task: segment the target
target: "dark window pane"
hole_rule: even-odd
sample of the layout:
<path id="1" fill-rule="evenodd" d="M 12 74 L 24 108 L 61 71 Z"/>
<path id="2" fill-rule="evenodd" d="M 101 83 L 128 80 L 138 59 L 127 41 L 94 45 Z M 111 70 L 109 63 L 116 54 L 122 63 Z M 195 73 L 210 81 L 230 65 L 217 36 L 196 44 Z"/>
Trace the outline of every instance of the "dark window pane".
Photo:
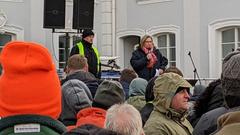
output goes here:
<path id="1" fill-rule="evenodd" d="M 65 55 L 63 54 L 59 54 L 59 61 L 61 62 L 65 62 Z"/>
<path id="2" fill-rule="evenodd" d="M 222 43 L 234 42 L 235 41 L 234 32 L 234 27 L 233 29 L 229 29 L 222 32 Z"/>
<path id="3" fill-rule="evenodd" d="M 238 40 L 240 43 L 240 28 L 238 28 Z"/>
<path id="4" fill-rule="evenodd" d="M 169 44 L 170 42 L 170 47 L 175 46 L 176 42 L 175 44 L 175 34 L 169 34 L 169 40 L 170 38 Z"/>
<path id="5" fill-rule="evenodd" d="M 12 36 L 7 34 L 0 34 L 0 54 L 4 45 L 12 40 Z M 2 68 L 0 63 L 0 76 L 2 72 Z"/>
<path id="6" fill-rule="evenodd" d="M 0 34 L 0 47 L 4 46 L 4 45 L 12 40 L 12 36 L 10 35 L 4 34 Z"/>
<path id="7" fill-rule="evenodd" d="M 66 36 L 60 36 L 59 39 L 59 67 L 60 69 L 65 67 L 65 64 L 69 55 L 70 49 L 71 48 L 67 47 L 67 42 L 66 44 L 67 39 L 66 41 Z"/>
<path id="8" fill-rule="evenodd" d="M 65 44 L 63 42 L 59 42 L 59 48 L 65 48 Z"/>
<path id="9" fill-rule="evenodd" d="M 167 35 L 162 35 L 158 37 L 158 44 L 159 48 L 164 47 L 166 47 L 167 43 Z"/>
<path id="10" fill-rule="evenodd" d="M 225 44 L 223 45 L 222 46 L 222 58 L 224 58 L 228 53 L 232 52 L 235 48 L 234 49 L 234 44 Z"/>
<path id="11" fill-rule="evenodd" d="M 167 58 L 167 49 L 159 49 L 161 53 L 161 54 Z"/>
<path id="12" fill-rule="evenodd" d="M 65 49 L 59 49 L 59 54 L 64 55 L 65 53 Z"/>
<path id="13" fill-rule="evenodd" d="M 170 58 L 170 61 L 175 61 L 176 59 L 176 55 L 175 48 L 170 48 L 170 56 L 169 54 Z"/>

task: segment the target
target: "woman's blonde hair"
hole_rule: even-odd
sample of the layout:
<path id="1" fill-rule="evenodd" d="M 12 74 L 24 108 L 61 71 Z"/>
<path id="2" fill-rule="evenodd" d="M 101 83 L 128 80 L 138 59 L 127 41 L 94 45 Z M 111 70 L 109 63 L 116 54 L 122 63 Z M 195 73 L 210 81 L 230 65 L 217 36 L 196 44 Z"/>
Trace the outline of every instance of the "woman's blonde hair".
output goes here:
<path id="1" fill-rule="evenodd" d="M 151 38 L 152 42 L 153 40 L 152 36 L 148 35 L 144 35 L 141 39 L 140 44 L 141 49 L 142 48 L 144 44 L 145 41 L 149 38 Z"/>

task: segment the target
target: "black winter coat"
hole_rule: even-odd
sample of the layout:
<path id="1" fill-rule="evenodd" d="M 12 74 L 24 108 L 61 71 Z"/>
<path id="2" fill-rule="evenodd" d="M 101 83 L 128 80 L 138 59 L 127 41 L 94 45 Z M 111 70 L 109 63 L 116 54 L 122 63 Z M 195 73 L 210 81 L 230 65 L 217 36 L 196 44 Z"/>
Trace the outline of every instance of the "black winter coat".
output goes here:
<path id="1" fill-rule="evenodd" d="M 154 78 L 155 72 L 156 74 L 156 69 L 160 69 L 165 70 L 166 65 L 168 64 L 168 59 L 163 56 L 162 55 L 158 49 L 154 49 L 153 52 L 156 56 L 157 57 L 157 61 L 153 68 L 147 68 L 148 59 L 147 59 L 146 55 L 141 48 L 139 48 L 133 52 L 132 55 L 131 59 L 130 61 L 131 65 L 140 78 L 145 78 L 143 79 L 150 80 L 153 76 Z"/>
<path id="2" fill-rule="evenodd" d="M 154 106 L 152 103 L 147 103 L 142 109 L 140 112 L 142 120 L 142 126 L 143 124 L 143 128 L 146 122 L 149 118 L 150 115 L 153 110 Z"/>

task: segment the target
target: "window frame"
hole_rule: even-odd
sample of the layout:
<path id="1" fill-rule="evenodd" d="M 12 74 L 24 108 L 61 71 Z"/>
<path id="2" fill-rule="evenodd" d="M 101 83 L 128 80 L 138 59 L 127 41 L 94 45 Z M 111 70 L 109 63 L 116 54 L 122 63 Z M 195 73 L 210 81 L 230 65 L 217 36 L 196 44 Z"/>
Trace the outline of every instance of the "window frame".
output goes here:
<path id="1" fill-rule="evenodd" d="M 164 56 L 168 59 L 168 67 L 171 66 L 176 66 L 176 62 L 177 64 L 176 59 L 177 59 L 176 56 L 177 56 L 176 53 L 176 35 L 174 33 L 168 32 L 162 32 L 164 33 L 160 33 L 156 35 L 155 35 L 157 39 L 156 45 L 155 45 L 159 50 L 164 49 L 166 49 L 167 54 L 166 55 L 168 56 Z M 158 42 L 158 38 L 161 36 L 164 36 L 162 35 L 166 35 L 166 46 L 164 47 L 160 47 Z M 170 60 L 170 56 L 171 58 L 170 54 L 170 50 L 174 48 L 175 50 L 175 61 Z M 174 46 L 170 46 L 170 34 L 173 34 L 175 37 L 175 44 Z M 175 65 L 170 65 L 170 63 L 175 63 Z"/>
<path id="2" fill-rule="evenodd" d="M 222 47 L 220 47 L 221 45 L 221 33 L 224 28 L 235 27 L 240 27 L 240 19 L 238 18 L 229 18 L 231 19 L 226 19 L 216 20 L 208 24 L 208 40 L 209 64 L 209 77 L 212 78 L 219 78 L 221 77 L 222 65 Z"/>
<path id="3" fill-rule="evenodd" d="M 180 69 L 184 69 L 184 65 L 182 60 L 181 62 L 183 56 L 181 55 L 180 50 L 184 48 L 182 47 L 181 49 L 180 40 L 180 27 L 175 25 L 162 25 L 158 26 L 154 26 L 149 28 L 146 32 L 146 34 L 148 34 L 153 36 L 153 40 L 155 44 L 158 44 L 157 40 L 157 36 L 155 36 L 161 33 L 171 33 L 175 34 L 175 45 L 176 51 L 175 49 L 176 55 L 176 67 L 178 67 Z M 169 65 L 170 64 L 166 65 L 169 66 Z M 177 57 L 178 56 L 180 57 Z"/>
<path id="4" fill-rule="evenodd" d="M 239 37 L 238 37 L 240 33 L 239 34 L 238 29 L 240 29 L 240 27 L 237 27 L 234 26 L 230 27 L 225 27 L 221 29 L 220 28 L 221 34 L 220 39 L 221 45 L 220 43 L 221 47 L 221 55 L 222 61 L 224 57 L 223 56 L 223 52 L 222 54 L 223 50 L 223 45 L 232 44 L 234 44 L 234 49 L 235 51 L 238 47 L 238 44 L 240 44 L 239 40 L 240 41 Z M 234 41 L 232 42 L 228 42 L 224 43 L 222 42 L 223 32 L 227 30 L 231 30 L 229 29 L 234 29 Z"/>

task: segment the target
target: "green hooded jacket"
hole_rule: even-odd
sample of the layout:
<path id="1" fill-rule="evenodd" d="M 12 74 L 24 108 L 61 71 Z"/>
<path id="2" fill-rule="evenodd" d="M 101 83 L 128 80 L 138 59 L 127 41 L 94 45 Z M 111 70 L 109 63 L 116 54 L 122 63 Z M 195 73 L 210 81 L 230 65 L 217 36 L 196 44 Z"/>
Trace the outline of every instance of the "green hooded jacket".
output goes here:
<path id="1" fill-rule="evenodd" d="M 134 97 L 129 97 L 129 99 L 127 101 L 128 104 L 132 105 L 140 112 L 142 108 L 143 108 L 146 103 L 145 96 L 132 96 Z"/>
<path id="2" fill-rule="evenodd" d="M 183 112 L 180 113 L 175 110 L 172 108 L 170 108 L 171 104 L 171 102 L 178 88 L 181 87 L 190 88 L 191 86 L 189 83 L 180 76 L 174 73 L 164 73 L 157 78 L 153 89 L 155 98 L 153 101 L 154 109 L 144 127 L 145 134 L 148 135 L 191 135 L 193 130 L 192 126 L 186 118 L 187 111 Z"/>

